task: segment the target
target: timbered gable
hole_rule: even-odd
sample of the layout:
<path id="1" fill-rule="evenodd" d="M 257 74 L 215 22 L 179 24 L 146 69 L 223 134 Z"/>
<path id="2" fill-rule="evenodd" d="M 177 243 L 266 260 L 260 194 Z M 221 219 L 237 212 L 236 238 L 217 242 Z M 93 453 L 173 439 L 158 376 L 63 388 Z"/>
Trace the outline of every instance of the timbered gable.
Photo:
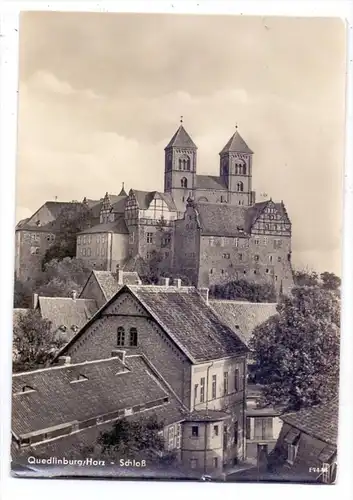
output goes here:
<path id="1" fill-rule="evenodd" d="M 251 234 L 257 234 L 279 236 L 291 236 L 291 223 L 283 204 L 280 204 L 269 201 L 260 212 L 252 224 L 251 229 Z"/>

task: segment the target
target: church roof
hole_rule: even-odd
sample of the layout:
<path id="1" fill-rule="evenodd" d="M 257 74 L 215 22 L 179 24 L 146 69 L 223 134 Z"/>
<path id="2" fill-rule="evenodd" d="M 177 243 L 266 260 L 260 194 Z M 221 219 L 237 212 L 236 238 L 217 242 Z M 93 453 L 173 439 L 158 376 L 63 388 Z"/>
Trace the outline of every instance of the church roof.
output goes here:
<path id="1" fill-rule="evenodd" d="M 189 148 L 197 149 L 197 147 L 189 135 L 184 128 L 182 124 L 180 126 L 168 144 L 165 149 L 172 147 Z"/>
<path id="2" fill-rule="evenodd" d="M 197 189 L 202 189 L 209 190 L 207 189 L 218 190 L 224 190 L 228 189 L 223 178 L 218 176 L 202 175 L 197 175 L 196 178 L 196 185 Z"/>
<path id="3" fill-rule="evenodd" d="M 235 152 L 242 153 L 253 154 L 253 152 L 248 146 L 237 130 L 236 131 L 229 140 L 222 150 L 220 154 L 226 153 L 229 152 Z"/>

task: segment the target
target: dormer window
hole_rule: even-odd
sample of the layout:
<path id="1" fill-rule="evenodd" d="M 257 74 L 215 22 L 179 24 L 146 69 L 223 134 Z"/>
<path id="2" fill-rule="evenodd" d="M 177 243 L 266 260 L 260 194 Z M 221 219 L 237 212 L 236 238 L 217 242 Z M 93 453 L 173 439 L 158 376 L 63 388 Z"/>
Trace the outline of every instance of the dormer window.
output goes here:
<path id="1" fill-rule="evenodd" d="M 72 324 L 71 329 L 75 334 L 77 332 L 79 328 L 78 327 L 77 325 L 73 325 Z"/>
<path id="2" fill-rule="evenodd" d="M 65 325 L 61 325 L 59 328 L 60 331 L 62 332 L 66 332 L 67 331 L 67 327 Z"/>
<path id="3" fill-rule="evenodd" d="M 24 385 L 18 392 L 14 393 L 14 395 L 18 395 L 25 394 L 37 391 L 32 387 L 28 385 Z"/>

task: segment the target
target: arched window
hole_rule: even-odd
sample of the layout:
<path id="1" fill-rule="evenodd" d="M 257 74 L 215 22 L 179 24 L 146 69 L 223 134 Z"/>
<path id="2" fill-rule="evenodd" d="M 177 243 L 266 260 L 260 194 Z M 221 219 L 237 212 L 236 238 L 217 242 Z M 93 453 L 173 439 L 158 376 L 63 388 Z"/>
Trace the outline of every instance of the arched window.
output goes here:
<path id="1" fill-rule="evenodd" d="M 243 182 L 239 181 L 237 184 L 237 191 L 243 192 L 244 188 Z"/>
<path id="2" fill-rule="evenodd" d="M 118 327 L 117 332 L 117 346 L 124 346 L 125 344 L 125 331 L 123 327 Z"/>
<path id="3" fill-rule="evenodd" d="M 191 161 L 189 156 L 186 162 L 186 168 L 189 172 L 191 168 Z"/>
<path id="4" fill-rule="evenodd" d="M 246 164 L 243 165 L 242 174 L 245 175 L 246 175 L 247 171 Z"/>
<path id="5" fill-rule="evenodd" d="M 181 187 L 183 188 L 187 188 L 187 180 L 184 176 L 181 180 Z"/>
<path id="6" fill-rule="evenodd" d="M 130 346 L 137 346 L 137 329 L 133 327 L 134 328 L 130 328 Z"/>
<path id="7" fill-rule="evenodd" d="M 183 160 L 179 159 L 179 170 L 182 170 L 182 161 Z"/>

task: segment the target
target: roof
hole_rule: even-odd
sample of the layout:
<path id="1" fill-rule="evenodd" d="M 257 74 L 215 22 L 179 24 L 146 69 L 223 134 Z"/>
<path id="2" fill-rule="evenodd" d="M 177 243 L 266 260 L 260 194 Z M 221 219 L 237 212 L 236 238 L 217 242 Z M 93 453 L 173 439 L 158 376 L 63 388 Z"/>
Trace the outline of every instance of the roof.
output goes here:
<path id="1" fill-rule="evenodd" d="M 228 419 L 230 415 L 227 412 L 218 410 L 196 410 L 198 411 L 194 411 L 184 419 L 187 421 L 199 422 L 216 421 L 220 421 L 226 419 Z"/>
<path id="2" fill-rule="evenodd" d="M 125 292 L 132 293 L 140 303 L 191 362 L 196 363 L 231 357 L 241 356 L 250 351 L 244 341 L 224 323 L 207 304 L 195 287 L 183 287 L 147 285 L 124 285 L 98 312 L 96 316 L 79 331 L 67 345 L 60 351 L 59 355 L 63 355 L 84 334 L 87 327 L 94 322 L 117 297 L 121 293 Z"/>
<path id="3" fill-rule="evenodd" d="M 173 147 L 198 149 L 197 148 L 197 147 L 189 135 L 181 124 L 178 129 L 175 133 L 165 149 Z"/>
<path id="4" fill-rule="evenodd" d="M 98 306 L 95 300 L 87 299 L 78 299 L 58 297 L 42 297 L 38 297 L 40 310 L 42 317 L 51 321 L 53 329 L 56 330 L 63 326 L 67 329 L 65 333 L 68 338 L 72 337 L 77 330 L 83 327 L 87 322 L 98 310 Z"/>
<path id="5" fill-rule="evenodd" d="M 170 211 L 176 211 L 176 207 L 173 199 L 170 193 L 164 193 L 157 191 L 143 191 L 139 190 L 131 189 L 129 193 L 134 195 L 136 199 L 138 206 L 142 211 L 148 209 L 153 199 L 158 198 L 162 199 L 167 205 Z"/>
<path id="6" fill-rule="evenodd" d="M 218 176 L 200 175 L 196 175 L 196 188 L 199 189 L 225 190 L 227 189 L 227 187 L 223 178 Z"/>
<path id="7" fill-rule="evenodd" d="M 253 152 L 248 146 L 237 130 L 236 131 L 229 140 L 222 150 L 220 154 L 226 153 L 229 152 L 237 152 L 242 153 L 253 154 Z"/>
<path id="8" fill-rule="evenodd" d="M 230 300 L 209 300 L 210 305 L 222 319 L 232 330 L 236 332 L 240 331 L 245 339 L 246 343 L 249 342 L 253 332 L 256 327 L 269 319 L 269 318 L 277 313 L 277 303 L 258 303 Z"/>
<path id="9" fill-rule="evenodd" d="M 99 224 L 80 232 L 79 234 L 85 234 L 106 233 L 111 232 L 117 234 L 129 234 L 125 221 L 124 216 L 119 216 L 115 221 Z"/>
<path id="10" fill-rule="evenodd" d="M 147 262 L 138 254 L 136 255 L 128 258 L 125 262 L 123 266 L 124 272 L 136 272 L 136 274 L 138 274 L 142 276 L 149 273 L 149 266 Z"/>
<path id="11" fill-rule="evenodd" d="M 336 397 L 327 403 L 322 404 L 309 408 L 303 409 L 294 413 L 289 413 L 281 416 L 281 419 L 286 423 L 313 437 L 324 442 L 336 446 L 337 444 L 339 403 L 338 397 Z"/>
<path id="12" fill-rule="evenodd" d="M 127 356 L 125 367 L 119 357 L 113 357 L 108 359 L 54 367 L 13 375 L 12 398 L 12 430 L 18 436 L 31 433 L 64 424 L 84 421 L 114 412 L 118 410 L 125 409 L 159 400 L 169 395 L 151 373 L 142 356 Z M 24 386 L 29 386 L 33 391 L 21 392 Z M 88 378 L 81 381 L 76 381 L 79 376 Z"/>
<path id="13" fill-rule="evenodd" d="M 218 204 L 208 203 L 198 203 L 194 205 L 198 214 L 198 218 L 200 225 L 202 235 L 223 236 L 241 236 L 245 233 L 240 229 L 243 228 L 245 232 L 249 232 L 250 228 L 244 226 L 246 211 L 246 207 L 219 203 Z"/>
<path id="14" fill-rule="evenodd" d="M 187 356 L 198 362 L 238 355 L 247 351 L 245 344 L 226 326 L 206 303 L 197 290 L 192 287 L 167 287 L 142 285 L 128 287 L 154 317 Z"/>
<path id="15" fill-rule="evenodd" d="M 131 272 L 123 271 L 123 283 L 119 285 L 116 275 L 117 274 L 110 271 L 103 271 L 94 270 L 92 273 L 99 285 L 107 301 L 123 286 L 121 285 L 129 284 L 131 285 L 138 284 L 141 282 L 140 278 L 137 272 Z"/>

